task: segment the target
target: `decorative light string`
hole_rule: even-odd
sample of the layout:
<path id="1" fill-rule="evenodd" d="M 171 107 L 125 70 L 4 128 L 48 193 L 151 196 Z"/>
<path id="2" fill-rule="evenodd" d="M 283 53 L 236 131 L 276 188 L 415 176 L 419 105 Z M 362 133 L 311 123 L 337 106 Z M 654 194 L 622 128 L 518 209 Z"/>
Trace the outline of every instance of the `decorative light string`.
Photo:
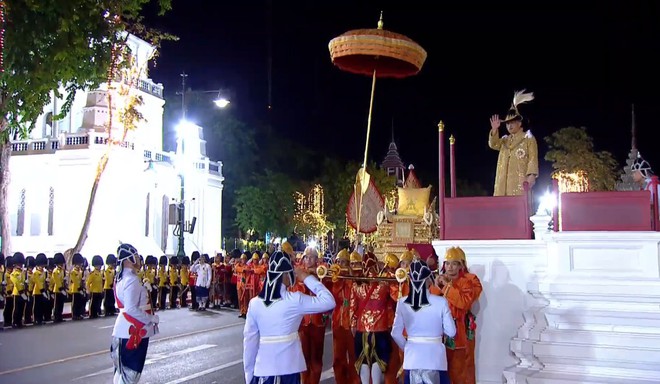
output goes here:
<path id="1" fill-rule="evenodd" d="M 5 23 L 5 2 L 2 0 L 0 0 L 0 73 L 4 73 L 4 43 Z"/>

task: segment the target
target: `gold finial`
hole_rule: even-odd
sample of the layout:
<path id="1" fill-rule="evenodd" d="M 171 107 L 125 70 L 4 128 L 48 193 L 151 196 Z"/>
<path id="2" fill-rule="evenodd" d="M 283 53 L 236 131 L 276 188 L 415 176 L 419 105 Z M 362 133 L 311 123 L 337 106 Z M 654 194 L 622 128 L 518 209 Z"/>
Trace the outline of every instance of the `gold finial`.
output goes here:
<path id="1" fill-rule="evenodd" d="M 384 26 L 383 17 L 383 11 L 381 11 L 380 14 L 380 18 L 377 25 L 377 28 L 382 30 Z"/>
<path id="2" fill-rule="evenodd" d="M 440 121 L 438 125 L 439 130 L 440 132 L 444 131 L 444 122 L 442 121 Z"/>
<path id="3" fill-rule="evenodd" d="M 455 143 L 455 139 L 453 135 L 454 134 L 450 135 L 449 141 L 450 145 L 454 145 Z"/>

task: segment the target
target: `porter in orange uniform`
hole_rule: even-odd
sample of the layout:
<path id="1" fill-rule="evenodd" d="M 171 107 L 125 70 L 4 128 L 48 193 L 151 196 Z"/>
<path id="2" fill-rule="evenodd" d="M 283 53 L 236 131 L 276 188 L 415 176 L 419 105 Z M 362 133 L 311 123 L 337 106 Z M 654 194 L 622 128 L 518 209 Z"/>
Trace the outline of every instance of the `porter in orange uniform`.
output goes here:
<path id="1" fill-rule="evenodd" d="M 352 285 L 350 305 L 351 327 L 355 337 L 356 369 L 359 373 L 362 384 L 382 384 L 385 372 L 391 355 L 392 347 L 388 322 L 389 318 L 388 311 L 390 307 L 390 285 L 386 282 L 370 282 L 366 283 L 358 281 Z M 368 277 L 378 277 L 377 260 L 373 253 L 367 252 L 363 258 L 364 275 Z"/>
<path id="2" fill-rule="evenodd" d="M 354 339 L 351 332 L 350 305 L 350 298 L 352 286 L 352 281 L 345 279 L 339 279 L 333 276 L 348 275 L 350 258 L 348 251 L 344 248 L 335 256 L 335 263 L 331 268 L 333 275 L 331 291 L 336 301 L 336 305 L 332 315 L 333 359 L 333 367 L 336 383 L 356 384 L 360 383 L 355 367 L 356 358 L 355 353 Z M 355 252 L 358 261 L 362 258 Z"/>
<path id="3" fill-rule="evenodd" d="M 461 247 L 453 247 L 446 250 L 443 272 L 436 280 L 436 286 L 431 286 L 431 293 L 442 295 L 446 298 L 456 323 L 457 332 L 455 337 L 446 339 L 448 367 L 451 383 L 472 384 L 476 383 L 476 374 L 474 357 L 475 347 L 475 336 L 476 328 L 475 317 L 470 311 L 471 307 L 478 299 L 482 291 L 482 286 L 477 276 L 468 272 L 465 254 Z"/>
<path id="4" fill-rule="evenodd" d="M 217 253 L 212 264 L 212 285 L 210 294 L 210 298 L 213 308 L 221 308 L 224 301 L 225 289 L 224 290 L 225 272 L 225 265 L 223 261 L 223 257 L 221 253 Z"/>
<path id="5" fill-rule="evenodd" d="M 248 267 L 246 264 L 247 256 L 244 252 L 240 257 L 239 261 L 235 264 L 234 269 L 235 273 L 237 276 L 237 291 L 238 295 L 239 307 L 240 312 L 239 317 L 244 318 L 246 317 L 247 309 L 250 298 L 246 293 L 246 278 Z"/>
<path id="6" fill-rule="evenodd" d="M 319 384 L 323 366 L 323 354 L 326 322 L 328 317 L 328 313 L 320 313 L 318 314 L 304 315 L 299 330 L 300 341 L 302 345 L 303 354 L 306 362 L 307 370 L 301 373 L 302 384 Z M 302 262 L 305 268 L 310 271 L 315 271 L 318 264 L 318 252 L 313 248 L 309 247 L 305 250 Z M 291 291 L 296 292 L 300 292 L 304 294 L 314 296 L 313 292 L 311 292 L 303 282 L 299 281 L 291 287 Z"/>
<path id="7" fill-rule="evenodd" d="M 392 351 L 385 375 L 385 384 L 398 384 L 397 376 L 402 365 L 402 352 L 398 347 L 393 339 L 390 337 L 390 342 L 392 346 Z M 384 263 L 383 276 L 390 278 L 394 278 L 396 269 L 399 267 L 399 259 L 395 254 L 387 253 L 384 258 Z M 390 288 L 390 296 L 397 300 L 407 295 L 408 287 L 408 282 L 403 283 L 391 283 Z M 391 300 L 388 304 L 388 327 L 391 332 L 393 323 L 397 301 Z"/>

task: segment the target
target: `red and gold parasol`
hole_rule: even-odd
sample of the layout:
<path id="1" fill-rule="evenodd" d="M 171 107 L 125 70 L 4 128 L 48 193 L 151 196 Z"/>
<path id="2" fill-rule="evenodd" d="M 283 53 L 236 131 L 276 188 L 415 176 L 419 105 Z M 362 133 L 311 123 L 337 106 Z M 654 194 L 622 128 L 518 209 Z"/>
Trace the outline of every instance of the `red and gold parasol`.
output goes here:
<path id="1" fill-rule="evenodd" d="M 357 224 L 355 228 L 358 233 L 363 232 L 360 223 L 362 207 L 365 203 L 362 198 L 367 190 L 374 187 L 366 170 L 376 78 L 403 78 L 415 75 L 420 71 L 427 57 L 427 53 L 422 47 L 406 36 L 383 29 L 382 11 L 377 29 L 359 29 L 349 31 L 331 40 L 329 44 L 330 55 L 333 63 L 339 68 L 348 72 L 365 75 L 372 77 L 372 84 L 363 165 L 357 174 L 354 195 L 359 190 L 360 197 L 357 212 Z M 348 213 L 354 211 L 349 208 Z M 351 198 L 355 201 L 355 195 Z"/>

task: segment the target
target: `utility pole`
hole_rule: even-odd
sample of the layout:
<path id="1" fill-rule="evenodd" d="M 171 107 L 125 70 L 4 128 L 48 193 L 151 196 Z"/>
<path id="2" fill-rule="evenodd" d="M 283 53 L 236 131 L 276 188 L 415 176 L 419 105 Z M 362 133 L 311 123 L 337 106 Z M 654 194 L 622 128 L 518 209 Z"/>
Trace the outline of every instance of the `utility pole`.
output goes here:
<path id="1" fill-rule="evenodd" d="M 184 72 L 180 74 L 182 81 L 181 95 L 182 99 L 182 121 L 185 121 L 186 117 L 185 92 L 186 94 L 185 86 L 186 78 L 189 76 Z"/>

